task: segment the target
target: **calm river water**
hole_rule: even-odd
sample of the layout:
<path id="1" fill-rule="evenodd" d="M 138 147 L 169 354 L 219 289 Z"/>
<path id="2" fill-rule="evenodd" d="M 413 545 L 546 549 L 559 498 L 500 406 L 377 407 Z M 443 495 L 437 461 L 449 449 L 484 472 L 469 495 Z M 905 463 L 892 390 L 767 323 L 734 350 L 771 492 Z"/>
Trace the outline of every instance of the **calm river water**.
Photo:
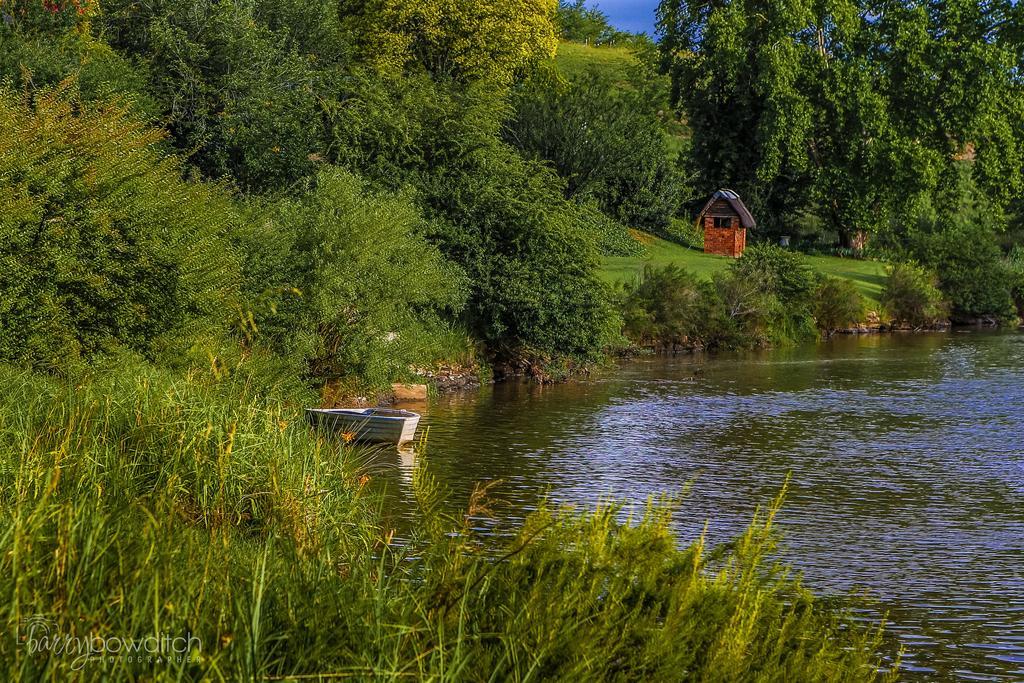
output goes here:
<path id="1" fill-rule="evenodd" d="M 712 541 L 725 541 L 745 529 L 757 504 L 769 501 L 791 471 L 791 490 L 781 516 L 785 559 L 804 573 L 806 584 L 820 594 L 860 594 L 879 601 L 890 614 L 890 630 L 906 645 L 904 668 L 916 679 L 1024 681 L 1024 334 L 958 332 L 929 335 L 843 337 L 821 345 L 739 356 L 643 358 L 593 381 L 545 387 L 507 383 L 472 395 L 443 398 L 421 407 L 429 430 L 431 470 L 449 491 L 452 508 L 464 506 L 475 482 L 502 480 L 495 494 L 505 502 L 496 521 L 481 520 L 481 526 L 496 533 L 535 507 L 542 498 L 588 506 L 608 496 L 635 505 L 660 492 L 678 492 L 688 480 L 695 482 L 675 520 L 683 543 L 696 537 L 707 519 Z M 401 457 L 394 453 L 377 460 L 390 489 L 390 507 L 400 531 L 415 514 Z"/>

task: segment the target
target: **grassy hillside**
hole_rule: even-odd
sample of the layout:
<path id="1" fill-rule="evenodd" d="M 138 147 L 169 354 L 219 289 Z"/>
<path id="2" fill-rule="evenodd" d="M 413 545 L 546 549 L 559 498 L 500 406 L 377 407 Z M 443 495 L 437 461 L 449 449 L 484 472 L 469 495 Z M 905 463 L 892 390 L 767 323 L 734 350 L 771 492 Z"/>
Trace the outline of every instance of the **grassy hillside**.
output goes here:
<path id="1" fill-rule="evenodd" d="M 556 66 L 567 76 L 581 75 L 593 70 L 607 75 L 616 83 L 627 84 L 629 69 L 637 64 L 637 58 L 629 47 L 599 47 L 569 42 L 560 42 L 555 59 Z"/>
<path id="2" fill-rule="evenodd" d="M 608 257 L 604 259 L 601 275 L 608 282 L 627 280 L 641 274 L 645 265 L 661 266 L 676 264 L 702 277 L 708 277 L 713 273 L 727 268 L 733 259 L 723 256 L 710 255 L 652 236 L 644 234 L 643 240 L 646 246 L 646 254 L 634 257 Z M 828 257 L 815 256 L 806 258 L 819 272 L 853 281 L 860 292 L 872 302 L 877 302 L 885 279 L 885 263 Z"/>

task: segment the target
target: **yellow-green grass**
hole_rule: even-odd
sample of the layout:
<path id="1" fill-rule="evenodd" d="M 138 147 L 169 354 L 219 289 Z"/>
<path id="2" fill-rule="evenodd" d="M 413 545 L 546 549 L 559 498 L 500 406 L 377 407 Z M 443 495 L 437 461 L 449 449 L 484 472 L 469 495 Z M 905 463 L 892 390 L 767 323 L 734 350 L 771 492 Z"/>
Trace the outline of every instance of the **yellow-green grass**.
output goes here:
<path id="1" fill-rule="evenodd" d="M 624 281 L 632 279 L 641 274 L 645 265 L 660 267 L 674 263 L 701 277 L 710 277 L 713 273 L 727 268 L 733 261 L 730 257 L 711 255 L 652 236 L 641 233 L 645 246 L 645 254 L 632 257 L 605 257 L 600 275 L 608 282 Z M 825 274 L 851 280 L 866 298 L 874 302 L 878 301 L 885 278 L 885 264 L 880 262 L 820 256 L 810 256 L 806 258 L 816 270 Z"/>
<path id="2" fill-rule="evenodd" d="M 628 82 L 628 70 L 637 63 L 637 59 L 631 48 L 606 46 L 597 47 L 574 42 L 560 42 L 555 59 L 555 62 L 561 72 L 568 76 L 582 75 L 594 70 L 609 76 L 614 82 L 622 84 Z"/>

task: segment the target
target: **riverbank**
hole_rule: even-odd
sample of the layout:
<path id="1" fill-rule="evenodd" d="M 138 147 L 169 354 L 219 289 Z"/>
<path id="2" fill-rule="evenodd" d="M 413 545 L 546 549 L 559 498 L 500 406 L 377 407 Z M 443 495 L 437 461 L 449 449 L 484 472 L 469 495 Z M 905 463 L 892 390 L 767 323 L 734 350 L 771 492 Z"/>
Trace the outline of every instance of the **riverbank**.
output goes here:
<path id="1" fill-rule="evenodd" d="M 473 518 L 480 533 L 502 539 L 545 500 L 586 509 L 610 498 L 626 505 L 623 517 L 643 511 L 649 495 L 686 489 L 682 507 L 670 526 L 680 540 L 706 534 L 708 548 L 728 543 L 744 530 L 758 502 L 770 497 L 790 471 L 793 482 L 778 521 L 785 533 L 779 558 L 793 566 L 820 598 L 851 607 L 862 620 L 887 617 L 887 633 L 906 650 L 902 678 L 915 681 L 955 680 L 959 675 L 994 680 L 1019 680 L 1024 634 L 1016 606 L 1024 603 L 1018 576 L 1024 541 L 1024 418 L 1024 334 L 1013 331 L 959 329 L 952 333 L 837 335 L 827 342 L 756 351 L 640 356 L 585 380 L 552 385 L 517 382 L 497 384 L 479 393 L 438 398 L 423 407 L 422 426 L 430 430 L 430 470 L 449 491 L 449 510 L 455 515 L 472 494 L 476 481 L 496 481 L 494 515 Z M 384 508 L 402 536 L 416 516 L 403 463 L 383 453 L 375 462 L 377 484 L 392 494 Z"/>
<path id="2" fill-rule="evenodd" d="M 484 486 L 460 513 L 448 514 L 428 460 L 421 457 L 410 480 L 420 519 L 405 543 L 396 546 L 360 463 L 368 454 L 311 432 L 301 418 L 302 396 L 268 385 L 242 367 L 220 379 L 196 370 L 184 375 L 127 363 L 66 382 L 0 366 L 0 588 L 7 596 L 0 666 L 9 680 L 81 679 L 225 680 L 295 678 L 506 680 L 535 676 L 548 680 L 666 679 L 687 671 L 693 680 L 786 677 L 792 672 L 818 680 L 878 680 L 878 632 L 850 623 L 771 562 L 779 500 L 760 513 L 730 549 L 708 554 L 701 539 L 681 544 L 668 525 L 679 504 L 664 498 L 625 525 L 615 505 L 584 512 L 544 505 L 524 519 L 514 537 L 501 543 L 479 537 L 470 521 L 494 504 Z M 150 640 L 175 644 L 157 657 L 127 657 L 117 644 Z M 57 642 L 78 644 L 71 654 L 52 645 Z"/>

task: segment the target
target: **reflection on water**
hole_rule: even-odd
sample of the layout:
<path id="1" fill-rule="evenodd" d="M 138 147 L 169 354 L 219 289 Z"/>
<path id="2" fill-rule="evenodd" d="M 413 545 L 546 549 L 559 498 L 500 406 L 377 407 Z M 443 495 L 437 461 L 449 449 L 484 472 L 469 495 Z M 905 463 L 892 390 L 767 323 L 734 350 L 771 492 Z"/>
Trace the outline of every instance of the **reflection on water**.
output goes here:
<path id="1" fill-rule="evenodd" d="M 502 525 L 519 518 L 545 498 L 588 506 L 607 496 L 640 505 L 652 494 L 679 491 L 689 481 L 695 481 L 675 522 L 683 540 L 693 538 L 708 520 L 712 541 L 724 541 L 744 529 L 756 506 L 775 495 L 788 472 L 792 472 L 791 492 L 782 515 L 786 559 L 805 573 L 807 584 L 820 593 L 860 592 L 881 600 L 890 611 L 891 628 L 907 646 L 906 667 L 927 679 L 1024 680 L 1024 334 L 953 333 L 932 335 L 843 338 L 819 346 L 732 357 L 647 358 L 625 364 L 620 371 L 597 380 L 550 387 L 506 383 L 476 395 L 440 399 L 423 409 L 429 430 L 431 472 L 450 490 L 453 509 L 464 505 L 476 481 L 502 480 L 497 496 L 506 502 Z M 399 526 L 416 512 L 408 491 L 412 460 L 406 453 L 401 467 L 390 468 L 391 508 Z"/>

